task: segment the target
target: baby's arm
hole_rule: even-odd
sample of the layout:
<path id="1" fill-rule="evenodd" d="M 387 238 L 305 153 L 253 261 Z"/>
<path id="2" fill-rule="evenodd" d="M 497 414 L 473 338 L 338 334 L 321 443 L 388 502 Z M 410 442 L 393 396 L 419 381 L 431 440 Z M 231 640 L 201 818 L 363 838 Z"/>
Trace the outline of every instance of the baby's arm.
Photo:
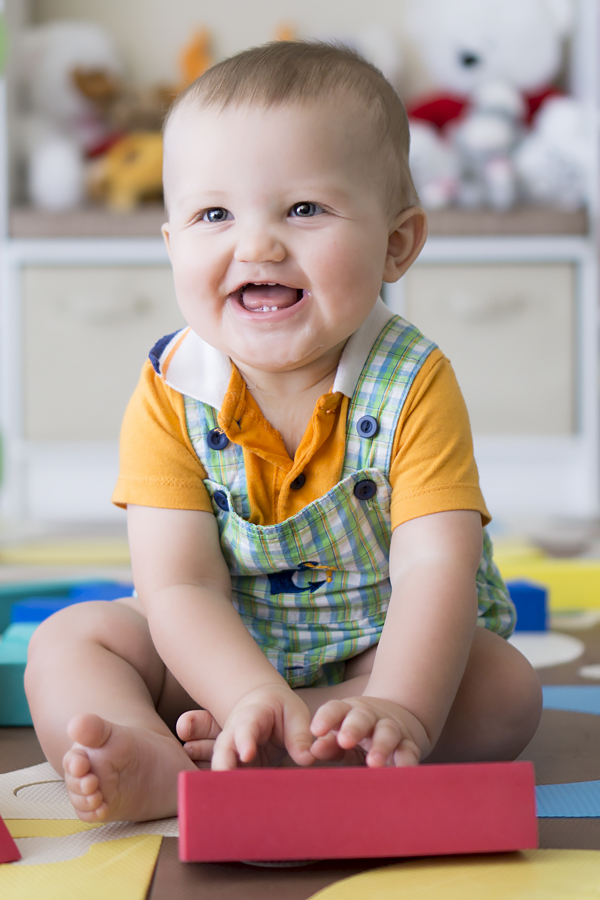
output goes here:
<path id="1" fill-rule="evenodd" d="M 368 750 L 367 764 L 377 766 L 393 760 L 397 764 L 415 764 L 429 753 L 438 739 L 461 681 L 467 661 L 477 618 L 477 598 L 475 578 L 482 552 L 481 514 L 470 511 L 452 511 L 433 514 L 411 520 L 397 527 L 393 532 L 390 551 L 391 600 L 369 680 L 361 696 L 326 703 L 315 714 L 311 727 L 314 736 L 323 737 L 337 730 L 337 744 L 345 750 L 360 744 Z M 314 746 L 315 755 L 319 755 L 318 741 Z"/>
<path id="2" fill-rule="evenodd" d="M 271 741 L 286 749 L 298 764 L 312 763 L 308 709 L 269 662 L 247 630 L 232 603 L 229 572 L 221 551 L 217 526 L 213 515 L 207 512 L 128 506 L 128 528 L 135 584 L 146 613 L 153 641 L 166 666 L 194 700 L 211 713 L 222 728 L 213 753 L 213 768 L 230 768 L 253 759 L 259 747 Z"/>

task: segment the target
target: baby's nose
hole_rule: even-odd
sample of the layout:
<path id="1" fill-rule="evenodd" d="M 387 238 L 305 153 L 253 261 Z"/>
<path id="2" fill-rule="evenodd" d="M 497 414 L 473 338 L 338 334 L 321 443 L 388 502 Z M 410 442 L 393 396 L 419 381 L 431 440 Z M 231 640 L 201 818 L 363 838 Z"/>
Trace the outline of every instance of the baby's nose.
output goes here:
<path id="1" fill-rule="evenodd" d="M 254 263 L 265 262 L 280 262 L 286 257 L 286 250 L 282 241 L 267 227 L 261 226 L 244 229 L 239 237 L 235 252 L 235 260 L 239 262 L 250 262 Z"/>

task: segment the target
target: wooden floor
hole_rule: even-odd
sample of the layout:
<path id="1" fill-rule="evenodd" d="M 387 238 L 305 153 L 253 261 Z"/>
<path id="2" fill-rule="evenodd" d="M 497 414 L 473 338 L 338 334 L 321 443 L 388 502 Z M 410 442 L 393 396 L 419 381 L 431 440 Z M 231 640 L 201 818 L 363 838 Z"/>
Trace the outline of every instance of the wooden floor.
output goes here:
<path id="1" fill-rule="evenodd" d="M 176 838 L 164 838 L 150 896 L 151 900 L 281 900 L 306 900 L 321 888 L 350 875 L 385 864 L 386 860 L 321 863 L 290 869 L 267 869 L 244 865 L 182 864 L 178 862 Z M 537 783 L 541 784 L 560 783 L 600 779 L 600 716 L 550 710 L 545 710 L 536 736 L 521 757 L 535 762 Z M 600 819 L 540 819 L 540 846 L 546 848 L 600 849 Z M 5 772 L 43 762 L 43 757 L 32 728 L 0 728 L 0 771 Z M 544 684 L 591 684 L 576 675 L 582 665 L 600 662 L 600 625 L 589 631 L 573 633 L 586 643 L 586 654 L 573 663 L 540 671 Z"/>

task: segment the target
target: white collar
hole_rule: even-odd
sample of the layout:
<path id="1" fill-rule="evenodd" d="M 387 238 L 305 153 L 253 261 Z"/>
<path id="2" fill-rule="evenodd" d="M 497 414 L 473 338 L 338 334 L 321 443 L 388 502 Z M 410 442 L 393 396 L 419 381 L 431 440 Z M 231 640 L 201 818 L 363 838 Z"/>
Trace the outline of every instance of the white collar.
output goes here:
<path id="1" fill-rule="evenodd" d="M 188 327 L 176 333 L 165 343 L 159 342 L 154 349 L 159 351 L 153 364 L 168 385 L 180 393 L 220 410 L 231 379 L 231 359 L 207 343 Z M 335 394 L 338 390 L 350 398 L 353 394 L 361 372 L 376 339 L 393 314 L 379 297 L 372 311 L 365 321 L 349 338 L 342 353 L 332 389 Z"/>

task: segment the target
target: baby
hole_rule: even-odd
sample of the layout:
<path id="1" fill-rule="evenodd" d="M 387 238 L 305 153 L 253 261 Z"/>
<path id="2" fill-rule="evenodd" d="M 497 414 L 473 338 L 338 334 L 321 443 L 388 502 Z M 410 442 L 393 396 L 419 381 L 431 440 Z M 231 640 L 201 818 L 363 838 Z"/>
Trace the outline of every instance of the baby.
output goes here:
<path id="1" fill-rule="evenodd" d="M 252 49 L 213 67 L 176 100 L 165 127 L 164 187 L 169 219 L 163 230 L 173 269 L 178 304 L 189 327 L 157 342 L 126 413 L 122 434 L 121 473 L 113 500 L 126 508 L 136 597 L 69 607 L 40 625 L 32 639 L 25 683 L 37 733 L 49 761 L 63 774 L 73 805 L 83 821 L 142 820 L 176 814 L 176 775 L 182 769 L 333 762 L 377 766 L 515 758 L 536 730 L 541 710 L 541 687 L 529 664 L 505 639 L 514 628 L 514 610 L 494 564 L 484 525 L 490 520 L 479 488 L 467 413 L 448 360 L 414 326 L 392 314 L 378 297 L 382 282 L 396 282 L 420 254 L 428 229 L 408 169 L 408 125 L 400 99 L 378 71 L 348 49 L 291 41 Z"/>

